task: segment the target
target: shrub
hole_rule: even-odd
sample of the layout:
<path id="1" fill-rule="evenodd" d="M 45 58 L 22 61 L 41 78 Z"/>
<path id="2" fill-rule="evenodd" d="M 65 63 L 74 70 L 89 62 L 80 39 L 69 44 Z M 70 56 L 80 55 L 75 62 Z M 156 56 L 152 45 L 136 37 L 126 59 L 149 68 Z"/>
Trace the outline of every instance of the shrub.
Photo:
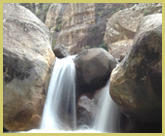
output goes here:
<path id="1" fill-rule="evenodd" d="M 111 12 L 111 14 L 113 14 L 119 11 L 124 9 L 124 5 L 123 7 L 122 5 L 118 7 Z"/>
<path id="2" fill-rule="evenodd" d="M 61 29 L 61 26 L 63 25 L 59 24 L 58 27 L 58 31 L 62 30 Z"/>
<path id="3" fill-rule="evenodd" d="M 99 48 L 102 48 L 106 50 L 107 51 L 108 51 L 108 47 L 104 44 L 106 43 L 103 43 L 99 45 Z"/>
<path id="4" fill-rule="evenodd" d="M 144 16 L 151 14 L 151 11 L 145 10 L 143 14 L 144 14 Z"/>
<path id="5" fill-rule="evenodd" d="M 52 41 L 52 47 L 54 47 L 56 43 L 56 40 L 54 38 Z"/>
<path id="6" fill-rule="evenodd" d="M 82 50 L 86 49 L 90 49 L 91 47 L 88 45 L 84 46 L 82 46 Z"/>
<path id="7" fill-rule="evenodd" d="M 54 31 L 59 32 L 61 29 L 61 24 L 60 24 L 54 28 Z"/>

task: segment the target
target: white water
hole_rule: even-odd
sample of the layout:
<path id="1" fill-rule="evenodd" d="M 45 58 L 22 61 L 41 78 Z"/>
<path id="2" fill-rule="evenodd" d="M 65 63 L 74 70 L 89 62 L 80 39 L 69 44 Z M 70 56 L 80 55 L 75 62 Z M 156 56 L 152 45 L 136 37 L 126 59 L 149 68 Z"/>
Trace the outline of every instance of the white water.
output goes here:
<path id="1" fill-rule="evenodd" d="M 57 58 L 56 59 L 55 66 L 53 70 L 49 85 L 48 92 L 46 100 L 44 107 L 42 120 L 40 129 L 51 130 L 59 130 L 63 128 L 64 127 L 70 127 L 66 125 L 69 123 L 65 120 L 65 122 L 63 122 L 60 118 L 60 114 L 61 106 L 63 107 L 62 111 L 70 112 L 70 116 L 73 125 L 72 125 L 75 130 L 76 128 L 76 122 L 75 95 L 75 68 L 74 63 L 72 59 L 74 59 L 72 57 L 68 57 L 61 60 Z M 64 116 L 68 116 L 66 115 L 64 114 Z M 67 118 L 62 117 L 65 119 Z"/>
<path id="2" fill-rule="evenodd" d="M 114 103 L 109 94 L 109 88 L 110 84 L 109 79 L 105 87 L 102 88 L 100 92 L 99 97 L 100 97 L 98 106 L 99 108 L 94 124 L 93 129 L 99 131 L 104 132 L 108 132 L 112 133 L 119 132 L 119 119 L 120 113 L 119 109 L 115 103 Z"/>
<path id="3" fill-rule="evenodd" d="M 102 133 L 106 132 L 110 133 L 119 132 L 118 122 L 119 116 L 119 110 L 115 103 L 112 100 L 109 94 L 109 80 L 106 85 L 106 86 L 102 88 L 99 95 L 99 99 L 98 112 L 94 122 L 93 128 L 86 127 L 87 129 L 80 130 L 76 130 L 76 114 L 75 93 L 75 66 L 73 61 L 73 57 L 66 57 L 68 58 L 60 59 L 56 58 L 55 66 L 52 72 L 52 74 L 49 85 L 48 92 L 46 100 L 44 107 L 42 120 L 40 129 L 34 129 L 27 132 L 23 131 L 19 133 Z M 67 111 L 71 112 L 69 117 L 72 122 L 69 122 L 65 116 L 64 112 L 69 112 Z M 65 110 L 66 111 L 61 112 L 60 107 L 62 106 Z M 69 127 L 74 129 L 68 129 L 67 130 L 65 129 Z M 69 126 L 70 123 L 72 123 L 72 126 Z"/>

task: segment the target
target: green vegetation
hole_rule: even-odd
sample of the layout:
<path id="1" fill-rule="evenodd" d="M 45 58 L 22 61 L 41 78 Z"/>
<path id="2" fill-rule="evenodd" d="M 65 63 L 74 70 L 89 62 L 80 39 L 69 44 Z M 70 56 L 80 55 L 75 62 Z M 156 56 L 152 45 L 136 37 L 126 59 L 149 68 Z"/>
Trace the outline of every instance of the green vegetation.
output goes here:
<path id="1" fill-rule="evenodd" d="M 52 41 L 52 47 L 54 47 L 56 43 L 56 40 L 54 38 Z"/>
<path id="2" fill-rule="evenodd" d="M 81 50 L 93 48 L 101 48 L 106 49 L 104 50 L 108 51 L 108 48 L 105 43 L 100 44 L 98 47 L 96 46 L 94 46 L 92 47 L 88 45 L 84 46 L 83 45 Z"/>
<path id="3" fill-rule="evenodd" d="M 54 31 L 58 31 L 58 27 L 56 26 L 55 25 Z"/>
<path id="4" fill-rule="evenodd" d="M 56 23 L 61 23 L 60 17 L 58 16 L 56 20 L 58 22 Z"/>
<path id="5" fill-rule="evenodd" d="M 105 49 L 107 52 L 108 50 L 108 48 L 105 43 L 103 43 L 101 44 L 97 47 Z"/>
<path id="6" fill-rule="evenodd" d="M 51 33 L 51 36 L 54 37 L 54 33 Z"/>
<path id="7" fill-rule="evenodd" d="M 59 24 L 58 27 L 59 32 L 61 29 L 62 24 Z"/>
<path id="8" fill-rule="evenodd" d="M 67 21 L 66 19 L 63 23 L 64 26 L 67 22 Z"/>
<path id="9" fill-rule="evenodd" d="M 104 12 L 104 10 L 99 10 L 97 13 L 100 18 Z"/>
<path id="10" fill-rule="evenodd" d="M 51 5 L 50 7 L 50 11 L 54 9 L 55 7 L 55 5 Z"/>
<path id="11" fill-rule="evenodd" d="M 124 5 L 123 7 L 122 5 L 118 7 L 111 12 L 111 14 L 113 14 L 119 11 L 124 9 Z"/>
<path id="12" fill-rule="evenodd" d="M 50 5 L 46 4 L 43 4 L 43 10 L 46 11 L 47 11 Z"/>
<path id="13" fill-rule="evenodd" d="M 90 49 L 91 47 L 88 45 L 84 46 L 82 46 L 82 50 L 86 49 Z"/>
<path id="14" fill-rule="evenodd" d="M 60 31 L 62 26 L 60 17 L 58 16 L 56 19 L 57 26 L 56 26 L 54 30 L 57 32 L 59 32 Z"/>
<path id="15" fill-rule="evenodd" d="M 57 22 L 60 23 L 61 23 L 61 20 L 59 18 Z"/>
<path id="16" fill-rule="evenodd" d="M 41 14 L 41 10 L 39 10 L 34 14 L 37 16 Z"/>
<path id="17" fill-rule="evenodd" d="M 61 24 L 60 24 L 54 28 L 54 31 L 59 32 L 61 29 Z"/>
<path id="18" fill-rule="evenodd" d="M 97 33 L 98 29 L 97 27 L 92 27 L 91 30 L 94 35 Z"/>
<path id="19" fill-rule="evenodd" d="M 147 10 L 144 10 L 143 15 L 144 13 L 144 16 L 151 14 L 151 11 Z"/>

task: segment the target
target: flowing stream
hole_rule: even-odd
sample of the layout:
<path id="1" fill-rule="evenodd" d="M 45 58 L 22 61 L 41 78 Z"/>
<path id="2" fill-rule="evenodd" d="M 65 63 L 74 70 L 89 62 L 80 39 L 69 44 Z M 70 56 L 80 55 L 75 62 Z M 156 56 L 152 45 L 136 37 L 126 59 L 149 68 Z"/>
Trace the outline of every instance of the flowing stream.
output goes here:
<path id="1" fill-rule="evenodd" d="M 98 112 L 94 121 L 93 127 L 83 130 L 76 129 L 76 103 L 75 97 L 76 99 L 75 84 L 75 66 L 73 61 L 74 57 L 75 56 L 71 56 L 61 59 L 56 58 L 55 66 L 54 66 L 48 89 L 47 96 L 44 107 L 42 119 L 40 128 L 38 129 L 34 129 L 27 132 L 25 133 L 54 133 L 52 132 L 59 133 L 98 133 L 111 132 L 109 133 L 119 132 L 118 121 L 119 117 L 119 113 L 120 113 L 118 108 L 112 100 L 109 94 L 109 80 L 107 83 L 101 90 L 99 96 L 98 108 Z M 24 133 L 26 132 L 22 132 L 20 133 Z"/>
<path id="2" fill-rule="evenodd" d="M 59 130 L 64 127 L 69 127 L 65 125 L 69 124 L 71 121 L 74 131 L 76 128 L 76 116 L 75 93 L 75 66 L 73 61 L 73 57 L 66 57 L 68 58 L 60 59 L 56 58 L 55 66 L 53 70 L 49 85 L 48 92 L 46 100 L 44 107 L 42 120 L 40 129 L 53 130 Z M 62 115 L 63 114 L 61 118 L 63 118 L 63 120 L 60 120 L 60 115 L 62 111 Z M 70 115 L 66 115 L 65 113 L 69 111 Z M 69 116 L 70 120 L 68 120 L 67 116 Z"/>
<path id="3" fill-rule="evenodd" d="M 116 104 L 114 103 L 109 94 L 109 88 L 110 84 L 109 79 L 107 83 L 101 90 L 99 96 L 98 112 L 96 117 L 95 120 L 93 128 L 95 130 L 103 132 L 108 132 L 110 133 L 119 132 L 119 123 L 120 111 Z"/>

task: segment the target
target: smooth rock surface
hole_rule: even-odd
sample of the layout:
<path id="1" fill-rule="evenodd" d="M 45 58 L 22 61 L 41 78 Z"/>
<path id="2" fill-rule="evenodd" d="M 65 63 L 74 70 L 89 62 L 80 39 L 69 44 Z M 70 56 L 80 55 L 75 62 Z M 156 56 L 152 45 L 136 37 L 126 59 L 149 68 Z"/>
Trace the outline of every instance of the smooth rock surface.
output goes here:
<path id="1" fill-rule="evenodd" d="M 162 121 L 162 14 L 153 14 L 155 15 L 150 15 L 143 18 L 140 22 L 134 39 L 132 48 L 122 62 L 112 71 L 110 81 L 110 94 L 112 98 L 122 110 L 124 114 L 128 115 L 133 118 L 141 122 L 154 123 L 160 124 Z"/>
<path id="2" fill-rule="evenodd" d="M 48 29 L 32 12 L 20 5 L 11 3 L 9 4 L 3 4 L 3 125 L 7 130 L 14 131 L 19 131 L 26 130 L 38 127 L 40 120 L 45 99 L 45 96 L 48 86 L 52 68 L 52 63 L 55 58 L 54 54 L 51 48 L 51 37 Z M 35 121 L 35 124 L 31 123 Z"/>
<path id="3" fill-rule="evenodd" d="M 107 46 L 109 47 L 109 51 L 115 58 L 119 58 L 121 53 L 126 54 L 128 51 L 132 46 L 131 40 L 133 41 L 138 26 L 140 21 L 143 17 L 148 15 L 157 13 L 161 13 L 162 9 L 162 7 L 161 3 L 138 3 L 140 4 L 136 4 L 132 7 L 123 9 L 116 13 L 110 18 L 109 18 L 107 23 L 106 25 L 106 29 L 104 37 L 104 41 Z M 125 44 L 122 42 L 125 41 Z"/>
<path id="4" fill-rule="evenodd" d="M 77 55 L 74 61 L 75 61 L 76 71 L 76 85 L 77 97 L 83 93 L 93 93 L 97 90 L 104 86 L 108 80 L 110 76 L 111 72 L 115 67 L 117 63 L 117 62 L 108 52 L 103 49 L 99 48 L 94 48 L 92 49 L 86 49 Z"/>

